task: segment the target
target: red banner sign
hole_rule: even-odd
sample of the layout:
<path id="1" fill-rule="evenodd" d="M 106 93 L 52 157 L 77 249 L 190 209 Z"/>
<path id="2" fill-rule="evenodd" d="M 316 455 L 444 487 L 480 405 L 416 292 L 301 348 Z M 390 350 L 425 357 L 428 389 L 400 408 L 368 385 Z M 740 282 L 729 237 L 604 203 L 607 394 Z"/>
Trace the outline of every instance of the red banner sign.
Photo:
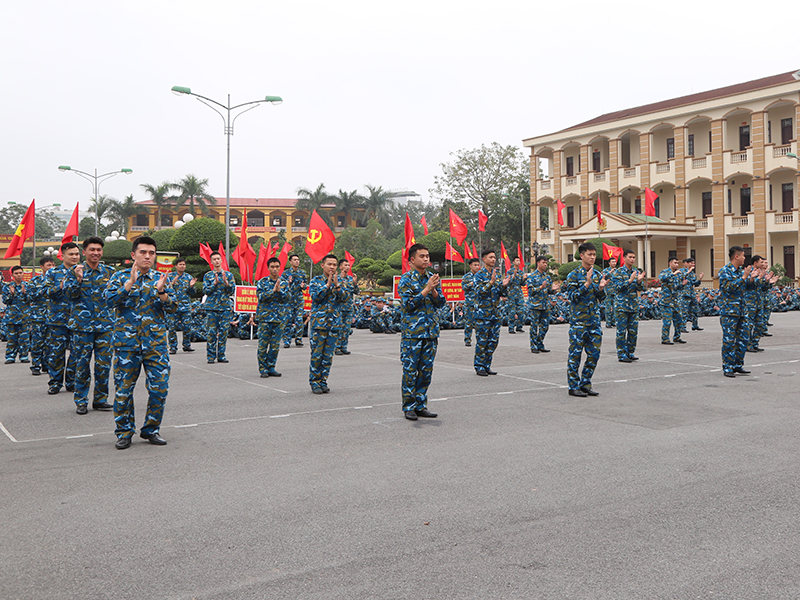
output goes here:
<path id="1" fill-rule="evenodd" d="M 246 286 L 238 285 L 235 287 L 234 298 L 234 313 L 255 313 L 257 309 L 258 303 L 256 288 L 255 286 Z"/>

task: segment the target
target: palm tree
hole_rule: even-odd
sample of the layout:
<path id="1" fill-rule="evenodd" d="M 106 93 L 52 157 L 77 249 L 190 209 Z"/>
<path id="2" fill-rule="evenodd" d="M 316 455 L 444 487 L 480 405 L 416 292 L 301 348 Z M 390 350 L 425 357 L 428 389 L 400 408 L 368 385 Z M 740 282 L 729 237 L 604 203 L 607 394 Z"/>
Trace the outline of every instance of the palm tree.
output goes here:
<path id="1" fill-rule="evenodd" d="M 140 185 L 150 196 L 149 200 L 157 207 L 157 213 L 156 228 L 161 227 L 161 214 L 164 209 L 171 210 L 175 198 L 169 194 L 175 185 L 166 181 L 156 186 L 149 184 L 142 184 Z"/>
<path id="2" fill-rule="evenodd" d="M 188 203 L 190 214 L 195 215 L 195 206 L 197 206 L 203 214 L 208 214 L 208 204 L 216 205 L 217 200 L 207 192 L 208 179 L 198 179 L 195 175 L 189 174 L 184 178 L 173 184 L 173 188 L 180 192 L 176 200 L 176 209 Z"/>
<path id="3" fill-rule="evenodd" d="M 344 222 L 345 228 L 352 218 L 357 208 L 363 208 L 365 199 L 354 190 L 348 193 L 340 189 L 338 195 L 334 196 L 330 199 L 336 203 L 336 212 L 344 212 Z"/>
<path id="4" fill-rule="evenodd" d="M 392 216 L 389 204 L 393 194 L 382 189 L 382 186 L 376 186 L 366 185 L 369 194 L 365 199 L 366 215 L 370 218 L 377 220 L 385 231 L 391 227 L 392 223 Z"/>
<path id="5" fill-rule="evenodd" d="M 330 218 L 327 210 L 322 209 L 322 205 L 330 204 L 335 201 L 325 191 L 325 187 L 322 183 L 313 191 L 306 188 L 297 188 L 298 201 L 295 205 L 296 209 L 306 211 L 310 214 L 315 210 L 330 226 Z"/>
<path id="6" fill-rule="evenodd" d="M 136 203 L 132 194 L 125 197 L 123 201 L 112 200 L 112 204 L 108 211 L 115 224 L 120 228 L 123 235 L 126 235 L 129 229 L 130 218 L 137 214 L 147 212 L 146 207 Z"/>
<path id="7" fill-rule="evenodd" d="M 105 195 L 99 195 L 96 200 L 92 199 L 90 210 L 95 216 L 98 226 L 102 223 L 103 218 L 111 211 L 113 204 L 116 200 L 115 199 Z"/>

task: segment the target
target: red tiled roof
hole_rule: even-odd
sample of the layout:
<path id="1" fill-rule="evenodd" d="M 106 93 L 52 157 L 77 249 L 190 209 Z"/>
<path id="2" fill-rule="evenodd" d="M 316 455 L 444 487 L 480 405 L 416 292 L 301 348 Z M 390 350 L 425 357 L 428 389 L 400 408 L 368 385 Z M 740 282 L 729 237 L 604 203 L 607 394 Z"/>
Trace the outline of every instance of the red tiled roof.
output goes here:
<path id="1" fill-rule="evenodd" d="M 558 131 L 553 133 L 560 133 L 647 114 L 734 95 L 786 84 L 797 81 L 793 75 L 796 71 L 785 73 L 689 95 L 605 114 L 585 122 Z"/>

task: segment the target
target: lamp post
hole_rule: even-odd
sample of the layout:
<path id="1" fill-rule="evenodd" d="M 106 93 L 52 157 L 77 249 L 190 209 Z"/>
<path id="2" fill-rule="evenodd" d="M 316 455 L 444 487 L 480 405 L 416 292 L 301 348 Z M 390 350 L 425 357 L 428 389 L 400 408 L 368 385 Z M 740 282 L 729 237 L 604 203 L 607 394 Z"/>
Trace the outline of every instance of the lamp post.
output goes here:
<path id="1" fill-rule="evenodd" d="M 224 133 L 227 138 L 226 192 L 226 202 L 225 225 L 226 237 L 225 250 L 229 262 L 231 258 L 230 247 L 230 150 L 231 138 L 235 121 L 240 115 L 255 108 L 263 103 L 267 103 L 276 105 L 282 103 L 282 98 L 278 96 L 267 96 L 261 100 L 257 100 L 231 106 L 229 93 L 227 97 L 227 105 L 192 92 L 189 87 L 179 86 L 173 86 L 170 90 L 179 95 L 190 95 L 219 114 L 223 120 L 224 126 Z M 232 116 L 232 111 L 247 106 L 237 114 Z"/>
<path id="2" fill-rule="evenodd" d="M 89 173 L 74 169 L 66 165 L 62 165 L 57 168 L 61 171 L 70 171 L 88 180 L 93 184 L 93 188 L 95 207 L 95 236 L 98 236 L 98 230 L 99 220 L 97 212 L 97 206 L 99 194 L 99 184 L 112 177 L 122 173 L 127 174 L 132 174 L 132 169 L 124 168 L 117 171 L 110 172 L 100 175 L 97 174 L 97 169 L 95 169 L 93 175 Z"/>

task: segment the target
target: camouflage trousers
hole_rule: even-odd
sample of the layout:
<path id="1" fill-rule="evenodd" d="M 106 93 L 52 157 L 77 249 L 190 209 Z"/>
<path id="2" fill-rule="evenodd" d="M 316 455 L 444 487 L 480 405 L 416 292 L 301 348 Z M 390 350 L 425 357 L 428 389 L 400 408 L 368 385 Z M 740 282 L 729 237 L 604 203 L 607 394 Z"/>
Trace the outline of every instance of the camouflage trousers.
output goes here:
<path id="1" fill-rule="evenodd" d="M 14 361 L 18 355 L 21 360 L 27 360 L 28 358 L 30 344 L 29 323 L 18 324 L 9 323 L 6 325 L 7 343 L 5 358 L 8 361 Z"/>
<path id="2" fill-rule="evenodd" d="M 348 346 L 349 338 L 352 332 L 352 310 L 343 311 L 343 320 L 344 326 L 341 330 L 337 342 L 336 349 L 346 351 Z"/>
<path id="3" fill-rule="evenodd" d="M 474 309 L 467 306 L 465 301 L 464 314 L 464 339 L 465 343 L 471 343 L 471 340 L 474 327 Z M 477 334 L 476 337 L 477 340 Z"/>
<path id="4" fill-rule="evenodd" d="M 31 370 L 47 370 L 47 357 L 48 353 L 47 342 L 47 326 L 45 322 L 39 321 L 30 322 L 30 336 Z"/>
<path id="5" fill-rule="evenodd" d="M 670 328 L 671 324 L 673 328 L 673 341 L 679 340 L 681 331 L 684 329 L 682 321 L 682 315 L 676 303 L 661 304 L 662 329 L 661 338 L 662 341 L 669 341 Z"/>
<path id="6" fill-rule="evenodd" d="M 615 313 L 616 333 L 616 346 L 618 359 L 630 358 L 634 356 L 638 337 L 638 313 L 624 311 L 617 309 Z"/>
<path id="7" fill-rule="evenodd" d="M 71 349 L 71 332 L 67 327 L 50 325 L 48 329 L 48 348 L 45 361 L 47 365 L 49 377 L 49 387 L 61 388 L 63 384 L 69 389 L 74 389 L 75 377 L 75 356 Z M 66 356 L 69 348 L 69 360 Z"/>
<path id="8" fill-rule="evenodd" d="M 148 402 L 144 425 L 141 429 L 142 434 L 147 435 L 159 432 L 168 390 L 170 370 L 169 358 L 165 348 L 144 351 L 116 349 L 114 364 L 115 397 L 114 404 L 115 432 L 118 438 L 132 437 L 136 431 L 133 393 L 142 368 L 144 368 L 148 393 Z"/>
<path id="9" fill-rule="evenodd" d="M 524 303 L 521 294 L 518 296 L 509 296 L 506 304 L 507 316 L 507 320 L 509 332 L 516 331 L 514 330 L 521 331 L 524 323 Z"/>
<path id="10" fill-rule="evenodd" d="M 390 330 L 391 326 L 391 317 L 389 313 L 379 313 L 372 317 L 371 321 L 370 328 L 373 333 L 385 333 Z"/>
<path id="11" fill-rule="evenodd" d="M 72 331 L 72 351 L 75 356 L 75 385 L 74 400 L 77 406 L 88 405 L 89 389 L 91 380 L 90 361 L 94 354 L 94 385 L 93 404 L 99 404 L 107 402 L 109 390 L 109 377 L 112 355 L 113 332 L 90 332 Z"/>
<path id="12" fill-rule="evenodd" d="M 274 322 L 260 321 L 258 324 L 258 347 L 257 356 L 258 366 L 260 374 L 268 374 L 274 371 L 281 343 L 281 339 L 283 328 L 283 322 Z"/>
<path id="13" fill-rule="evenodd" d="M 540 350 L 544 348 L 544 339 L 549 329 L 550 319 L 550 313 L 549 309 L 529 309 L 530 321 L 530 330 L 529 334 L 531 350 L 537 349 Z"/>
<path id="14" fill-rule="evenodd" d="M 569 335 L 569 349 L 567 367 L 568 386 L 570 390 L 591 389 L 591 380 L 600 355 L 602 339 L 602 329 L 599 322 L 587 325 L 575 323 L 570 324 Z M 582 371 L 580 371 L 581 359 L 584 351 L 586 356 Z"/>
<path id="15" fill-rule="evenodd" d="M 170 351 L 177 351 L 177 331 L 182 331 L 182 346 L 183 350 L 187 350 L 191 348 L 192 324 L 191 313 L 187 312 L 179 312 L 168 317 L 169 321 L 168 341 Z"/>
<path id="16" fill-rule="evenodd" d="M 400 357 L 403 371 L 401 387 L 402 391 L 403 411 L 420 410 L 427 408 L 427 391 L 432 379 L 433 364 L 437 350 L 438 339 L 416 339 L 402 338 L 400 346 Z"/>
<path id="17" fill-rule="evenodd" d="M 323 386 L 327 385 L 327 381 L 332 363 L 332 358 L 337 341 L 341 331 L 338 329 L 310 329 L 310 344 L 311 354 L 310 361 L 309 380 L 312 390 L 319 389 Z"/>
<path id="18" fill-rule="evenodd" d="M 698 320 L 700 313 L 699 303 L 694 295 L 681 297 L 682 325 L 691 321 L 693 329 L 699 327 Z"/>
<path id="19" fill-rule="evenodd" d="M 615 296 L 607 293 L 604 302 L 604 309 L 605 315 L 606 325 L 615 326 Z"/>
<path id="20" fill-rule="evenodd" d="M 481 370 L 488 371 L 491 367 L 493 355 L 498 343 L 501 324 L 500 320 L 475 319 L 476 347 L 475 345 L 474 366 L 476 372 Z"/>
<path id="21" fill-rule="evenodd" d="M 207 360 L 211 361 L 226 358 L 226 346 L 230 320 L 228 311 L 208 310 L 206 320 Z"/>
<path id="22" fill-rule="evenodd" d="M 742 316 L 728 315 L 720 315 L 720 322 L 723 334 L 722 341 L 722 361 L 723 371 L 727 373 L 733 372 L 734 369 L 743 367 L 745 353 L 747 349 L 749 341 L 749 330 L 746 317 Z"/>
<path id="23" fill-rule="evenodd" d="M 285 310 L 285 318 L 283 332 L 283 340 L 284 344 L 289 344 L 293 338 L 297 342 L 302 342 L 303 332 L 303 311 L 304 305 L 302 295 L 299 300 L 292 300 L 287 303 Z"/>

